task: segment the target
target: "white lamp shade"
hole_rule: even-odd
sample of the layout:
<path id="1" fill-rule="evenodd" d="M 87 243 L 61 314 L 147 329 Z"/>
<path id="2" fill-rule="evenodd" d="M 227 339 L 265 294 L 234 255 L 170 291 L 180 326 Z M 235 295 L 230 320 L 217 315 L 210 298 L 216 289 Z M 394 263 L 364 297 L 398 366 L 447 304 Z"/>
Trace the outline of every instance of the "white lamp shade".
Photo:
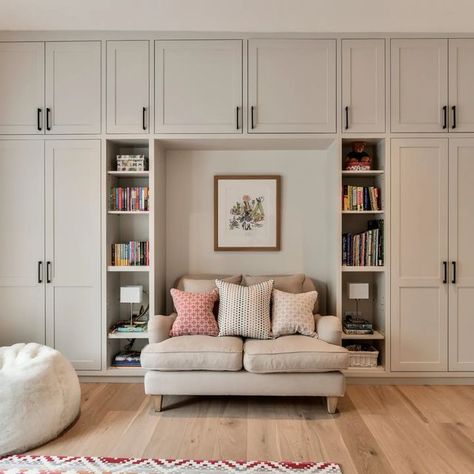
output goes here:
<path id="1" fill-rule="evenodd" d="M 134 285 L 132 286 L 125 286 L 120 288 L 120 303 L 141 303 L 143 295 L 143 285 Z"/>
<path id="2" fill-rule="evenodd" d="M 367 283 L 349 283 L 349 299 L 353 299 L 357 300 L 362 299 L 368 299 L 369 297 L 369 284 Z"/>

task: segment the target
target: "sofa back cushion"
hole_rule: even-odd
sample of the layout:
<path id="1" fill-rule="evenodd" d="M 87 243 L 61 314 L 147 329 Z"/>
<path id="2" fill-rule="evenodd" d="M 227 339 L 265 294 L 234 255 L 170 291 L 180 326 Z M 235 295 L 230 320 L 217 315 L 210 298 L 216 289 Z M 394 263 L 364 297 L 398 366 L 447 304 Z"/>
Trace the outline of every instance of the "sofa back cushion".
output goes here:
<path id="1" fill-rule="evenodd" d="M 169 336 L 200 335 L 217 336 L 219 331 L 216 320 L 213 313 L 214 304 L 218 300 L 219 296 L 217 288 L 207 293 L 191 293 L 172 288 L 171 294 L 177 313 L 177 317 L 173 324 Z"/>
<path id="2" fill-rule="evenodd" d="M 234 284 L 220 280 L 216 280 L 216 284 L 219 290 L 220 301 L 218 318 L 219 332 L 219 336 L 239 336 L 247 338 L 260 339 L 266 339 L 270 338 L 271 329 L 270 314 L 270 304 L 273 284 L 272 280 L 256 284 L 248 287 Z"/>

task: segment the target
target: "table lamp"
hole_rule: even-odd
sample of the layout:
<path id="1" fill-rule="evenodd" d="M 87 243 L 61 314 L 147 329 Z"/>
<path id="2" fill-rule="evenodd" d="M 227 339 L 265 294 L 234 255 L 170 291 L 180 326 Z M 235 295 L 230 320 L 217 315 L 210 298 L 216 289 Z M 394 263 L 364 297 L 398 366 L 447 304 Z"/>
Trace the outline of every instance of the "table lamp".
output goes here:
<path id="1" fill-rule="evenodd" d="M 120 303 L 130 303 L 130 328 L 133 328 L 134 324 L 133 323 L 133 303 L 142 303 L 143 291 L 143 285 L 132 285 L 128 286 L 120 287 Z"/>
<path id="2" fill-rule="evenodd" d="M 356 317 L 359 317 L 358 306 L 359 300 L 364 299 L 369 299 L 369 283 L 349 283 L 349 299 L 356 300 Z"/>

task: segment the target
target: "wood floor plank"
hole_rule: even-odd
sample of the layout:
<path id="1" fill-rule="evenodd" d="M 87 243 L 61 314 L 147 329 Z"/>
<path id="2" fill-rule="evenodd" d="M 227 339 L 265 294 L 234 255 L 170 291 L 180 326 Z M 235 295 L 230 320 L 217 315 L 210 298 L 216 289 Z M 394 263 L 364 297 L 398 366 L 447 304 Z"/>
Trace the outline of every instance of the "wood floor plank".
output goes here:
<path id="1" fill-rule="evenodd" d="M 141 384 L 96 384 L 82 384 L 81 414 L 76 423 L 59 438 L 31 452 L 39 454 L 62 455 L 88 455 L 130 457 L 271 460 L 294 460 L 333 461 L 341 464 L 344 474 L 424 474 L 472 474 L 474 462 L 474 387 L 452 386 L 421 386 L 349 385 L 346 396 L 342 399 L 335 415 L 328 415 L 323 398 L 245 397 L 164 397 L 164 411 L 158 414 L 154 412 Z"/>

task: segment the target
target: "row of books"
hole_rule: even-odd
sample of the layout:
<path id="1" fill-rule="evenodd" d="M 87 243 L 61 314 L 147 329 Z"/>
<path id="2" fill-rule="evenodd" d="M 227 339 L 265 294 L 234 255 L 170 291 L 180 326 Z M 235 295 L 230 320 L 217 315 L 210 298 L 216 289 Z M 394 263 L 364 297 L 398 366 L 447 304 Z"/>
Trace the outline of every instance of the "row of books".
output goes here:
<path id="1" fill-rule="evenodd" d="M 379 188 L 371 186 L 368 187 L 345 185 L 343 187 L 343 210 L 356 211 L 368 211 L 372 210 L 376 211 L 381 210 L 380 201 L 380 192 Z"/>
<path id="2" fill-rule="evenodd" d="M 131 241 L 127 243 L 120 243 L 112 244 L 111 261 L 112 266 L 148 266 L 150 263 L 149 241 L 145 241 L 141 242 L 137 241 Z"/>
<path id="3" fill-rule="evenodd" d="M 343 234 L 342 239 L 342 265 L 347 266 L 384 266 L 384 223 L 383 219 L 368 221 L 368 230 L 364 232 L 356 234 L 348 233 Z"/>
<path id="4" fill-rule="evenodd" d="M 371 322 L 365 319 L 355 317 L 347 315 L 343 322 L 343 329 L 346 334 L 353 335 L 365 335 L 369 334 L 369 335 L 373 334 L 373 326 Z"/>
<path id="5" fill-rule="evenodd" d="M 115 211 L 147 211 L 149 208 L 149 187 L 112 187 L 110 195 L 110 210 Z"/>

